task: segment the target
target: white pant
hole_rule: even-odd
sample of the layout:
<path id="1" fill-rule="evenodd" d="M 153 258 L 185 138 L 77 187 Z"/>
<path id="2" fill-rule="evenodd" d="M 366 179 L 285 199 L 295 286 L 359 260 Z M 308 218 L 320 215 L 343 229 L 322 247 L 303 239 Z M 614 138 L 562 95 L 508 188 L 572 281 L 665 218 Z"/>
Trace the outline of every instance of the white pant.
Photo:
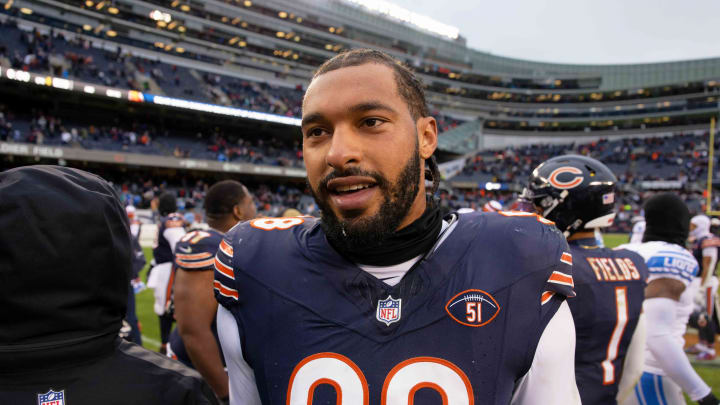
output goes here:
<path id="1" fill-rule="evenodd" d="M 626 400 L 618 405 L 686 405 L 681 388 L 668 377 L 644 372 L 634 390 L 634 394 L 629 396 Z"/>

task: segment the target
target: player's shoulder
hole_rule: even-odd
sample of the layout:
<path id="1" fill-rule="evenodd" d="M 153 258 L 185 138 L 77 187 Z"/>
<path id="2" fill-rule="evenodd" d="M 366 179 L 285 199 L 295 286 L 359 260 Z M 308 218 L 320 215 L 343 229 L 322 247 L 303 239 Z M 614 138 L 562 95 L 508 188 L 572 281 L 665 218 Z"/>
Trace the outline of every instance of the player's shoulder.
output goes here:
<path id="1" fill-rule="evenodd" d="M 227 243 L 233 246 L 242 243 L 244 247 L 243 251 L 250 251 L 268 249 L 277 250 L 287 246 L 287 244 L 295 244 L 297 240 L 301 239 L 308 231 L 318 225 L 319 219 L 308 216 L 301 216 L 299 217 L 286 217 L 274 218 L 270 217 L 260 218 L 240 223 L 234 227 L 226 234 L 225 239 Z"/>
<path id="2" fill-rule="evenodd" d="M 511 260 L 527 262 L 537 268 L 547 267 L 554 264 L 564 256 L 567 260 L 572 261 L 568 256 L 570 251 L 565 238 L 553 222 L 532 213 L 513 211 L 502 211 L 498 212 L 460 214 L 459 222 L 464 225 L 459 229 L 463 232 L 472 232 L 477 234 L 475 242 L 479 248 L 474 251 L 495 254 L 503 254 Z"/>
<path id="3" fill-rule="evenodd" d="M 214 255 L 219 245 L 223 239 L 223 234 L 213 229 L 209 229 L 205 230 L 193 230 L 184 235 L 182 239 L 177 244 L 175 250 L 176 254 L 184 254 L 211 253 Z"/>

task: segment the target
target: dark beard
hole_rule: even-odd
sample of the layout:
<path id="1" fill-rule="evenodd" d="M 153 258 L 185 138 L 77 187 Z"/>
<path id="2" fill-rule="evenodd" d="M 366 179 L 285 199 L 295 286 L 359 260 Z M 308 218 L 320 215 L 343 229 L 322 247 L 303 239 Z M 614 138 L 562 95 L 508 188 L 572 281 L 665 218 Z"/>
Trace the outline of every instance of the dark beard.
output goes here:
<path id="1" fill-rule="evenodd" d="M 419 191 L 420 167 L 419 147 L 416 142 L 415 150 L 408 162 L 401 172 L 396 183 L 391 185 L 380 173 L 363 171 L 357 168 L 351 168 L 341 172 L 337 171 L 333 172 L 320 182 L 318 189 L 323 191 L 317 191 L 309 187 L 315 200 L 322 211 L 321 225 L 331 245 L 341 252 L 349 252 L 381 246 L 397 229 L 408 213 Z M 384 199 L 377 214 L 369 217 L 362 217 L 346 220 L 342 220 L 338 218 L 328 204 L 329 196 L 325 199 L 320 198 L 318 194 L 328 195 L 327 184 L 331 179 L 353 175 L 371 177 L 377 182 L 377 186 L 383 195 Z"/>

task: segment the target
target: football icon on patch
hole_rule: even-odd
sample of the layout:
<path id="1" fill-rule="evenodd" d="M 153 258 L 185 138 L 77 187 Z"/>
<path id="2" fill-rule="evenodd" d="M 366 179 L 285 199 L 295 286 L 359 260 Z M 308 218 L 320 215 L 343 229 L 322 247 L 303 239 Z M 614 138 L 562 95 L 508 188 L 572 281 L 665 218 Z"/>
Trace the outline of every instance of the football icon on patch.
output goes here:
<path id="1" fill-rule="evenodd" d="M 55 390 L 50 389 L 47 393 L 43 394 L 38 394 L 38 405 L 65 405 L 64 396 L 64 390 L 57 392 L 53 391 Z"/>
<path id="2" fill-rule="evenodd" d="M 492 295 L 482 290 L 476 289 L 469 289 L 457 294 L 447 302 L 445 309 L 452 319 L 465 326 L 480 327 L 489 323 L 497 316 L 500 311 L 500 306 Z"/>
<path id="3" fill-rule="evenodd" d="M 392 323 L 396 322 L 400 320 L 401 314 L 401 299 L 393 299 L 392 296 L 388 296 L 385 300 L 379 300 L 376 313 L 376 317 L 379 321 L 383 322 L 388 326 Z"/>

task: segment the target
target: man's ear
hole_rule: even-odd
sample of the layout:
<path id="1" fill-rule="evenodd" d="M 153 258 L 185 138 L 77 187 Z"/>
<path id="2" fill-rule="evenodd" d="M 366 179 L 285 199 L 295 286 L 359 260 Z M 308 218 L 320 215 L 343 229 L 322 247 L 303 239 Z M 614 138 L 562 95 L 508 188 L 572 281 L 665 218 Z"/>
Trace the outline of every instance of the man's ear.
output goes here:
<path id="1" fill-rule="evenodd" d="M 418 141 L 420 156 L 423 159 L 427 159 L 432 156 L 437 147 L 438 137 L 437 123 L 434 117 L 428 116 L 426 117 L 422 117 L 417 120 L 417 125 Z"/>
<path id="2" fill-rule="evenodd" d="M 242 209 L 240 204 L 237 204 L 233 206 L 232 212 L 235 222 L 237 222 L 241 221 L 244 216 L 243 215 Z"/>

